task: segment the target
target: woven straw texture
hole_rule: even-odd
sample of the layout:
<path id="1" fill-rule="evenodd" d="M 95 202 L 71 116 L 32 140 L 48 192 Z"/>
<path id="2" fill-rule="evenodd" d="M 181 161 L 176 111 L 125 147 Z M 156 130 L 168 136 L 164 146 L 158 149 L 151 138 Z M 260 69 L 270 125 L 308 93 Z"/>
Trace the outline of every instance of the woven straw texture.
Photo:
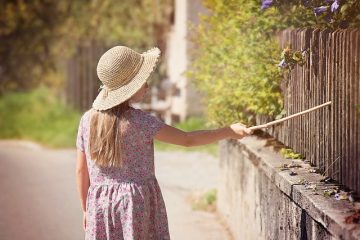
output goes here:
<path id="1" fill-rule="evenodd" d="M 125 101 L 138 91 L 153 71 L 158 61 L 160 54 L 160 50 L 157 48 L 153 48 L 141 54 L 125 46 L 115 46 L 104 53 L 99 60 L 97 67 L 97 74 L 100 80 L 103 84 L 102 89 L 94 101 L 92 107 L 97 110 L 104 110 L 109 109 Z"/>

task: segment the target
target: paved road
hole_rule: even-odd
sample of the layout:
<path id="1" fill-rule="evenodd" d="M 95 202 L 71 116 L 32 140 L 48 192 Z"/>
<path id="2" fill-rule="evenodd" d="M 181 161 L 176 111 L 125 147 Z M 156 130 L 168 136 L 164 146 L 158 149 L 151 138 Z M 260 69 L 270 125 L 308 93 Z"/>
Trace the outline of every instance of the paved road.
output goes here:
<path id="1" fill-rule="evenodd" d="M 8 240 L 33 239 L 40 240 L 70 240 L 85 239 L 81 226 L 81 210 L 76 190 L 75 177 L 75 150 L 56 150 L 44 149 L 35 144 L 16 141 L 0 141 L 0 240 Z M 217 177 L 217 159 L 203 153 L 167 152 L 156 152 L 155 155 L 158 180 L 162 189 L 168 213 L 171 236 L 173 240 L 190 240 L 194 239 L 221 240 L 228 239 L 226 233 L 213 214 L 200 211 L 193 211 L 186 198 L 194 191 L 212 188 L 216 187 Z"/>

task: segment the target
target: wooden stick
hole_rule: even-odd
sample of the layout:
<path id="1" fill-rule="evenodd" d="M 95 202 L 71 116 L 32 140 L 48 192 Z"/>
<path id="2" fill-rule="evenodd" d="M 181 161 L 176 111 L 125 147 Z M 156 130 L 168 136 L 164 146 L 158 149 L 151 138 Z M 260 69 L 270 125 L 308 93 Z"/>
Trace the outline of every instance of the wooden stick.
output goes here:
<path id="1" fill-rule="evenodd" d="M 276 120 L 268 123 L 256 126 L 250 127 L 248 128 L 251 130 L 255 130 L 269 127 L 288 120 L 302 115 L 313 111 L 324 107 L 328 105 L 331 105 L 332 102 L 330 101 L 325 103 L 309 109 L 292 115 Z"/>

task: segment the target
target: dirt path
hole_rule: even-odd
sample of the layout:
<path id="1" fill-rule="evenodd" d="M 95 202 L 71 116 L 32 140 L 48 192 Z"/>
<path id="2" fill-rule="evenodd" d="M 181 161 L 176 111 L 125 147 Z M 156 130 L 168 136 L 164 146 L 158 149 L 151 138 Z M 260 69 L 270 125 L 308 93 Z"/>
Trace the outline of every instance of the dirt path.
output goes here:
<path id="1" fill-rule="evenodd" d="M 216 188 L 218 173 L 218 160 L 208 154 L 196 152 L 156 152 L 155 155 L 156 172 L 163 194 L 168 211 L 169 219 L 169 226 L 172 239 L 179 240 L 205 239 L 208 240 L 224 240 L 229 239 L 223 227 L 221 226 L 213 213 L 201 211 L 193 211 L 189 201 L 185 200 L 194 193 Z"/>
<path id="2" fill-rule="evenodd" d="M 16 141 L 0 141 L 0 239 L 36 239 L 40 240 L 85 239 L 81 227 L 81 212 L 76 190 L 74 169 L 76 154 L 75 150 L 51 150 L 42 148 L 32 143 Z M 202 153 L 168 152 L 156 152 L 155 155 L 158 180 L 161 186 L 168 213 L 171 236 L 173 240 L 214 239 L 224 240 L 228 239 L 225 232 L 212 213 L 199 211 L 193 211 L 187 199 L 192 192 L 216 187 L 217 177 L 217 160 L 209 155 Z"/>

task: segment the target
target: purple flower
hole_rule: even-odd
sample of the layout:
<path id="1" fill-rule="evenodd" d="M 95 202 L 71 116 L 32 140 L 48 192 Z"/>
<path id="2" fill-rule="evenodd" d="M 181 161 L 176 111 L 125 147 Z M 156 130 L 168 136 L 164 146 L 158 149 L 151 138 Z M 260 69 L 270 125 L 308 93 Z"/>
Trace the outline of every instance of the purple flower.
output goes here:
<path id="1" fill-rule="evenodd" d="M 261 8 L 261 10 L 264 10 L 272 6 L 273 4 L 273 0 L 263 0 Z"/>
<path id="2" fill-rule="evenodd" d="M 314 8 L 314 12 L 315 16 L 318 16 L 324 13 L 328 10 L 329 6 L 322 6 Z"/>
<path id="3" fill-rule="evenodd" d="M 284 58 L 278 65 L 278 67 L 285 68 L 289 65 L 285 62 Z"/>
<path id="4" fill-rule="evenodd" d="M 305 0 L 303 3 L 304 6 L 306 7 L 310 7 L 311 5 L 311 1 L 309 0 Z"/>
<path id="5" fill-rule="evenodd" d="M 335 12 L 340 6 L 340 0 L 336 0 L 332 3 L 331 8 L 331 12 Z"/>

